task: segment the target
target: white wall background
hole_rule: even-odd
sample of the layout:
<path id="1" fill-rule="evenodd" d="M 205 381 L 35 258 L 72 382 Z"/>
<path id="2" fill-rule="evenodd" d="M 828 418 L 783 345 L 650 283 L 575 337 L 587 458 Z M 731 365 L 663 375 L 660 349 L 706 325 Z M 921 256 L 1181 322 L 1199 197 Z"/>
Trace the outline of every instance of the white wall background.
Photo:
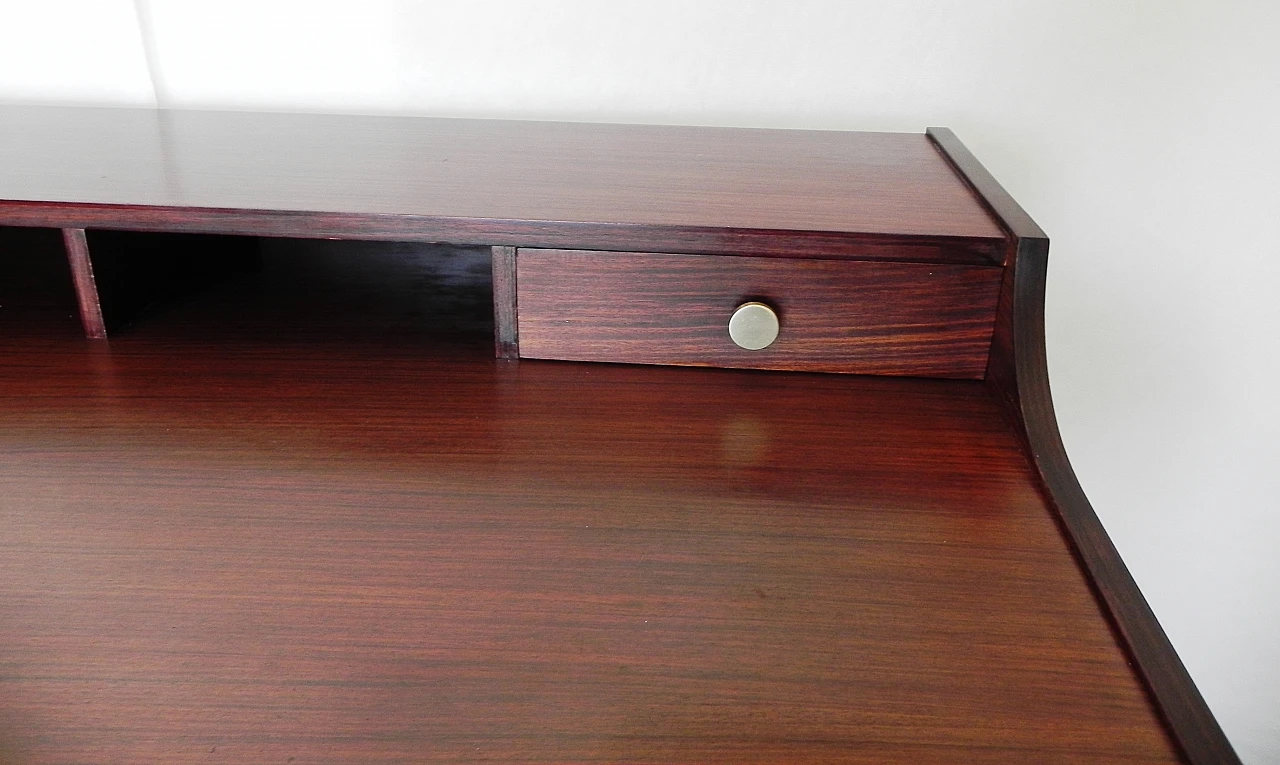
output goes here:
<path id="1" fill-rule="evenodd" d="M 216 0 L 0 0 L 0 101 L 86 103 L 575 119 L 580 120 L 917 131 L 935 123 L 952 127 L 1052 236 L 1047 325 L 1052 380 L 1067 445 L 1088 494 L 1206 698 L 1247 764 L 1280 763 L 1280 244 L 1280 136 L 1280 5 L 1274 0 L 902 0 L 809 0 L 737 2 L 473 0 L 469 2 Z"/>

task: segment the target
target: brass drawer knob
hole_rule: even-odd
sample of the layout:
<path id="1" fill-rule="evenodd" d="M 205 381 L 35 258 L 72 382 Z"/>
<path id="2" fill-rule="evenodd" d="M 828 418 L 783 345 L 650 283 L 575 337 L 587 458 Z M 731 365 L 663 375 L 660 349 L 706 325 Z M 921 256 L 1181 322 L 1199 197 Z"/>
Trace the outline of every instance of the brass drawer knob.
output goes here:
<path id="1" fill-rule="evenodd" d="M 760 350 L 768 347 L 775 341 L 779 332 L 779 321 L 776 312 L 769 306 L 762 302 L 745 302 L 735 310 L 727 325 L 730 337 L 736 345 L 747 350 Z"/>

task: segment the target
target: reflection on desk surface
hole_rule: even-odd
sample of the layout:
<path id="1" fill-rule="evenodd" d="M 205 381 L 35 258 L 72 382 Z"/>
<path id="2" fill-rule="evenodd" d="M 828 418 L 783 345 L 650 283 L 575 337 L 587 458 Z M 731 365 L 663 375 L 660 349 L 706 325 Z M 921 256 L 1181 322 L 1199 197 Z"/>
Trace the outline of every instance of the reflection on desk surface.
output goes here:
<path id="1" fill-rule="evenodd" d="M 275 242 L 261 271 L 159 311 L 104 345 L 80 340 L 73 320 L 6 320 L 0 342 L 0 752 L 30 762 L 85 760 L 110 750 L 123 760 L 421 761 L 1098 762 L 1176 760 L 1042 500 L 1017 444 L 981 383 L 493 360 L 483 252 Z"/>

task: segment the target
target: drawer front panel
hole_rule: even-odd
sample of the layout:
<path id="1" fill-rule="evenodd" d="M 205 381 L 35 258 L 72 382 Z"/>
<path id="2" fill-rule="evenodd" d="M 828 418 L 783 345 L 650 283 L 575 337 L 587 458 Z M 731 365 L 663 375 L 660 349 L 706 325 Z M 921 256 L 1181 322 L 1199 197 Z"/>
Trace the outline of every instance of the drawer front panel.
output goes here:
<path id="1" fill-rule="evenodd" d="M 986 369 L 1002 268 L 980 266 L 559 250 L 519 249 L 516 260 L 519 356 L 527 358 L 981 379 Z M 735 345 L 728 332 L 729 319 L 740 305 L 755 300 L 774 309 L 780 323 L 776 341 L 762 350 L 746 350 Z"/>

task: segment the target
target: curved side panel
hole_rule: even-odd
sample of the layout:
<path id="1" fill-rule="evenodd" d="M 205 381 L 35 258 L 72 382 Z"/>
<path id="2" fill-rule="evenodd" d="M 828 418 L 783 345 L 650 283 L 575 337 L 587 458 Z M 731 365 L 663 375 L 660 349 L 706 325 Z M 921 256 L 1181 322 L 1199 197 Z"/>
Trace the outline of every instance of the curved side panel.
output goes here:
<path id="1" fill-rule="evenodd" d="M 929 128 L 928 136 L 1010 234 L 1010 251 L 1000 297 L 987 381 L 1005 405 L 1042 480 L 1042 487 L 1119 638 L 1187 761 L 1193 765 L 1241 763 L 1185 668 L 1088 501 L 1069 462 L 1054 413 L 1048 377 L 1044 337 L 1044 304 L 1048 248 L 1047 236 L 947 128 Z"/>

